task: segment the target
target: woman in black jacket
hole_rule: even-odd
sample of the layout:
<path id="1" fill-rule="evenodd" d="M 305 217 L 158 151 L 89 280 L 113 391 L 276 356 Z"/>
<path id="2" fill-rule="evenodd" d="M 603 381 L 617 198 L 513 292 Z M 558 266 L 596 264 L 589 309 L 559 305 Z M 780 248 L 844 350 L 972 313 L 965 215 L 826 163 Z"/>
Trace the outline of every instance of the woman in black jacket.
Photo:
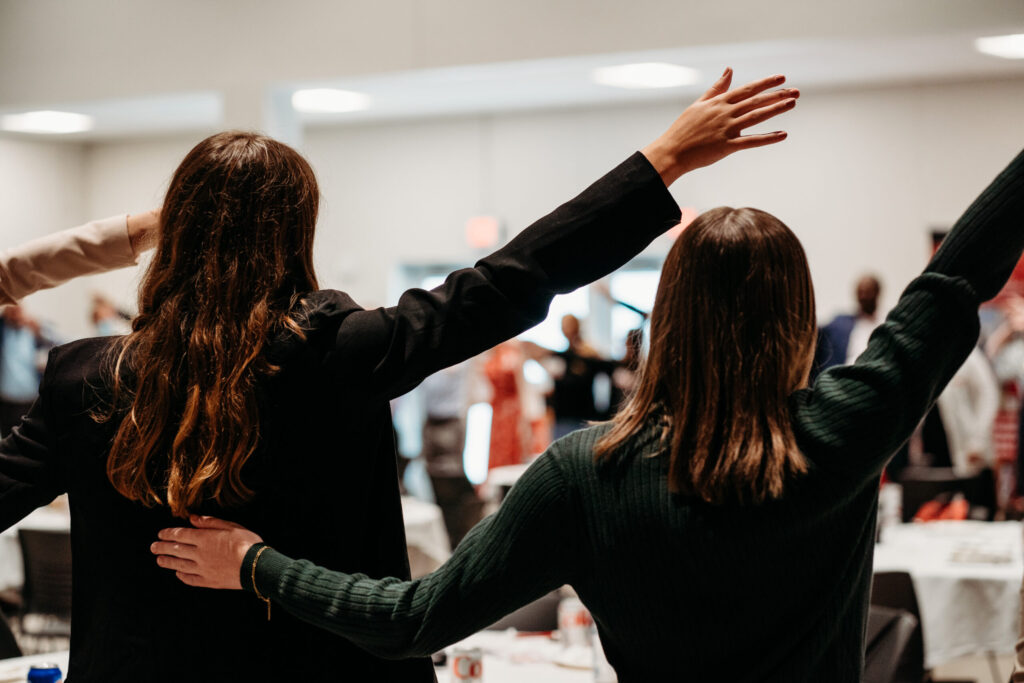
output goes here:
<path id="1" fill-rule="evenodd" d="M 459 362 L 543 320 L 552 297 L 590 282 L 623 264 L 679 219 L 678 208 L 665 187 L 684 173 L 741 149 L 779 142 L 785 133 L 740 136 L 742 130 L 792 108 L 797 92 L 771 89 L 784 81 L 778 75 L 729 91 L 729 71 L 656 141 L 472 268 L 456 271 L 435 291 L 409 290 L 395 307 L 364 311 L 342 292 L 318 289 L 311 260 L 318 199 L 316 182 L 308 163 L 289 147 L 259 135 L 231 132 L 206 138 L 187 155 L 171 181 L 161 213 L 161 235 L 140 293 L 139 315 L 127 337 L 83 340 L 53 350 L 35 407 L 0 446 L 0 530 L 65 491 L 70 494 L 74 572 L 70 677 L 79 683 L 139 680 L 175 681 L 328 678 L 343 680 L 433 680 L 429 659 L 387 662 L 279 611 L 270 621 L 267 607 L 245 595 L 191 590 L 152 564 L 147 547 L 157 531 L 189 513 L 221 515 L 261 530 L 274 547 L 340 571 L 409 578 L 388 402 L 440 368 Z"/>
<path id="2" fill-rule="evenodd" d="M 754 209 L 717 208 L 703 214 L 682 233 L 666 259 L 651 319 L 651 347 L 637 390 L 612 422 L 568 435 L 530 467 L 497 512 L 470 532 L 444 567 L 414 582 L 331 571 L 279 551 L 274 542 L 216 518 L 194 518 L 197 529 L 164 529 L 152 549 L 188 585 L 246 589 L 379 655 L 398 657 L 426 654 L 460 639 L 559 585 L 571 583 L 594 616 L 606 654 L 621 681 L 858 682 L 860 677 L 880 474 L 885 463 L 910 434 L 978 340 L 978 304 L 996 295 L 1024 251 L 1024 153 L 1020 154 L 961 217 L 925 271 L 913 280 L 854 365 L 829 368 L 808 388 L 816 334 L 813 290 L 803 249 L 794 234 L 775 217 Z"/>

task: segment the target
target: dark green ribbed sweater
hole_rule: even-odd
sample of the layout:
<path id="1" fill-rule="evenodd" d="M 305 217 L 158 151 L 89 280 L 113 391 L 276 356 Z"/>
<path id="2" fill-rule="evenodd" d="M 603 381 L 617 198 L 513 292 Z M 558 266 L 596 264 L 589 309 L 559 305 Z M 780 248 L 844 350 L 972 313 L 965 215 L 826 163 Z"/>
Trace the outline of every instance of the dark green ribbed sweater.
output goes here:
<path id="1" fill-rule="evenodd" d="M 604 426 L 577 432 L 555 443 L 516 484 L 498 512 L 473 529 L 442 568 L 420 580 L 374 579 L 330 571 L 267 549 L 260 557 L 255 574 L 258 591 L 294 615 L 337 633 L 377 654 L 394 658 L 431 653 L 492 623 L 501 616 L 563 584 L 572 584 L 595 617 L 607 655 L 622 681 L 731 681 L 827 682 L 860 681 L 864 624 L 871 572 L 878 479 L 884 463 L 905 440 L 975 344 L 978 336 L 977 306 L 1000 290 L 1024 248 L 1024 153 L 999 176 L 962 217 L 924 273 L 911 282 L 856 364 L 826 370 L 812 387 L 791 396 L 792 424 L 812 470 L 790 485 L 783 499 L 756 506 L 710 505 L 667 492 L 667 463 L 656 438 L 638 439 L 615 467 L 595 466 L 591 451 Z M 241 569 L 242 586 L 252 591 L 253 547 Z"/>

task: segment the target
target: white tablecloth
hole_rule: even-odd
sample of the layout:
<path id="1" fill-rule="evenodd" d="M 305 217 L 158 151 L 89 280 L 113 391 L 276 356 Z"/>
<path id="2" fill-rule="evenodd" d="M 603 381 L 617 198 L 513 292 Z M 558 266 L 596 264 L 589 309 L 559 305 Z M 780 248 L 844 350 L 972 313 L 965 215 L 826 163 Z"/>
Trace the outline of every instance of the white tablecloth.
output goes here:
<path id="1" fill-rule="evenodd" d="M 68 650 L 40 655 L 36 655 L 17 658 L 0 660 L 0 683 L 25 683 L 31 665 L 52 664 L 57 664 L 66 677 L 69 657 Z"/>
<path id="2" fill-rule="evenodd" d="M 35 510 L 25 518 L 0 534 L 0 590 L 13 587 L 20 587 L 23 582 L 23 569 L 18 534 L 18 528 L 30 529 L 65 530 L 70 529 L 70 519 L 65 498 L 61 497 L 52 505 Z"/>
<path id="3" fill-rule="evenodd" d="M 563 658 L 565 652 L 559 643 L 543 636 L 531 636 L 519 637 L 512 631 L 482 631 L 459 643 L 455 647 L 479 647 L 483 654 L 483 680 L 487 683 L 520 683 L 524 682 L 545 683 L 594 683 L 594 674 L 592 669 L 569 668 L 555 663 Z M 449 666 L 436 669 L 439 683 L 448 683 L 451 679 L 450 669 L 452 648 L 446 648 L 449 655 Z"/>
<path id="4" fill-rule="evenodd" d="M 932 668 L 961 656 L 982 652 L 1013 653 L 1019 629 L 1020 600 L 1019 593 L 1024 572 L 1024 529 L 1019 522 L 990 523 L 965 521 L 950 521 L 921 524 L 902 524 L 885 530 L 882 543 L 875 547 L 874 571 L 906 571 L 911 574 L 919 602 L 925 646 L 926 667 Z"/>

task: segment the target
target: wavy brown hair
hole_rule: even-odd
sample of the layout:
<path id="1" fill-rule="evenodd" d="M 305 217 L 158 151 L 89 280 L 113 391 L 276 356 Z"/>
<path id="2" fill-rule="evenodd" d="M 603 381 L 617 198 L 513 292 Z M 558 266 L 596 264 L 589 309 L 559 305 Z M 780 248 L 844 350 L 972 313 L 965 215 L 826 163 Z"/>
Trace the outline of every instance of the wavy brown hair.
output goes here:
<path id="1" fill-rule="evenodd" d="M 185 516 L 206 499 L 232 506 L 252 496 L 240 473 L 259 442 L 259 413 L 255 392 L 257 379 L 277 371 L 266 355 L 268 340 L 283 331 L 304 334 L 294 312 L 302 296 L 318 288 L 311 255 L 319 202 L 318 184 L 309 163 L 291 147 L 264 136 L 245 132 L 223 132 L 203 140 L 188 153 L 171 180 L 161 212 L 161 230 L 155 254 L 139 293 L 139 314 L 133 321 L 131 333 L 118 342 L 105 372 L 113 396 L 109 410 L 95 416 L 98 421 L 120 418 L 107 463 L 107 476 L 119 494 L 147 505 L 167 505 L 176 516 Z"/>
<path id="2" fill-rule="evenodd" d="M 816 335 L 814 294 L 805 254 L 796 236 L 776 217 L 757 209 L 720 207 L 701 214 L 677 239 L 664 264 L 651 319 L 651 343 L 638 386 L 594 450 L 598 459 L 613 459 L 623 446 L 654 423 L 661 425 L 669 454 L 669 490 L 696 496 L 709 503 L 758 502 L 781 497 L 787 479 L 806 471 L 807 465 L 796 444 L 789 417 L 788 396 L 806 383 L 813 358 Z"/>

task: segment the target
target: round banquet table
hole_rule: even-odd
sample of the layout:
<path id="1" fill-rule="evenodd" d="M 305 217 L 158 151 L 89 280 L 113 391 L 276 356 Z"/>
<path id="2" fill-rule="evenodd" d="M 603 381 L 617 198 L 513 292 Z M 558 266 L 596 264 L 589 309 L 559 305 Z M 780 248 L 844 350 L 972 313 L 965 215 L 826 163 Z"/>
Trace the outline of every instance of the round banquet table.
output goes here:
<path id="1" fill-rule="evenodd" d="M 49 506 L 39 508 L 0 534 L 0 590 L 22 586 L 23 581 L 23 569 L 17 529 L 70 530 L 70 520 L 66 497 L 62 496 Z"/>
<path id="2" fill-rule="evenodd" d="M 31 665 L 52 664 L 57 664 L 66 677 L 69 657 L 69 652 L 65 650 L 56 652 L 8 659 L 0 659 L 0 683 L 25 683 Z"/>
<path id="3" fill-rule="evenodd" d="M 512 632 L 484 631 L 470 637 L 457 646 L 481 647 L 484 679 L 487 683 L 521 683 L 526 680 L 547 683 L 594 683 L 594 674 L 590 669 L 568 668 L 555 663 L 563 651 L 558 643 L 541 636 L 518 637 Z M 0 683 L 24 683 L 31 664 L 56 663 L 66 675 L 69 652 L 63 651 L 0 661 Z M 450 668 L 445 666 L 436 668 L 439 683 L 447 683 L 452 680 Z M 452 648 L 448 648 L 450 663 Z"/>
<path id="4" fill-rule="evenodd" d="M 911 575 L 919 603 L 923 631 L 926 666 L 932 668 L 962 656 L 983 652 L 1012 653 L 1019 633 L 1020 592 L 1024 567 L 1024 530 L 1020 522 L 939 521 L 921 524 L 902 524 L 885 529 L 882 542 L 875 547 L 874 568 L 875 572 L 906 571 Z"/>

